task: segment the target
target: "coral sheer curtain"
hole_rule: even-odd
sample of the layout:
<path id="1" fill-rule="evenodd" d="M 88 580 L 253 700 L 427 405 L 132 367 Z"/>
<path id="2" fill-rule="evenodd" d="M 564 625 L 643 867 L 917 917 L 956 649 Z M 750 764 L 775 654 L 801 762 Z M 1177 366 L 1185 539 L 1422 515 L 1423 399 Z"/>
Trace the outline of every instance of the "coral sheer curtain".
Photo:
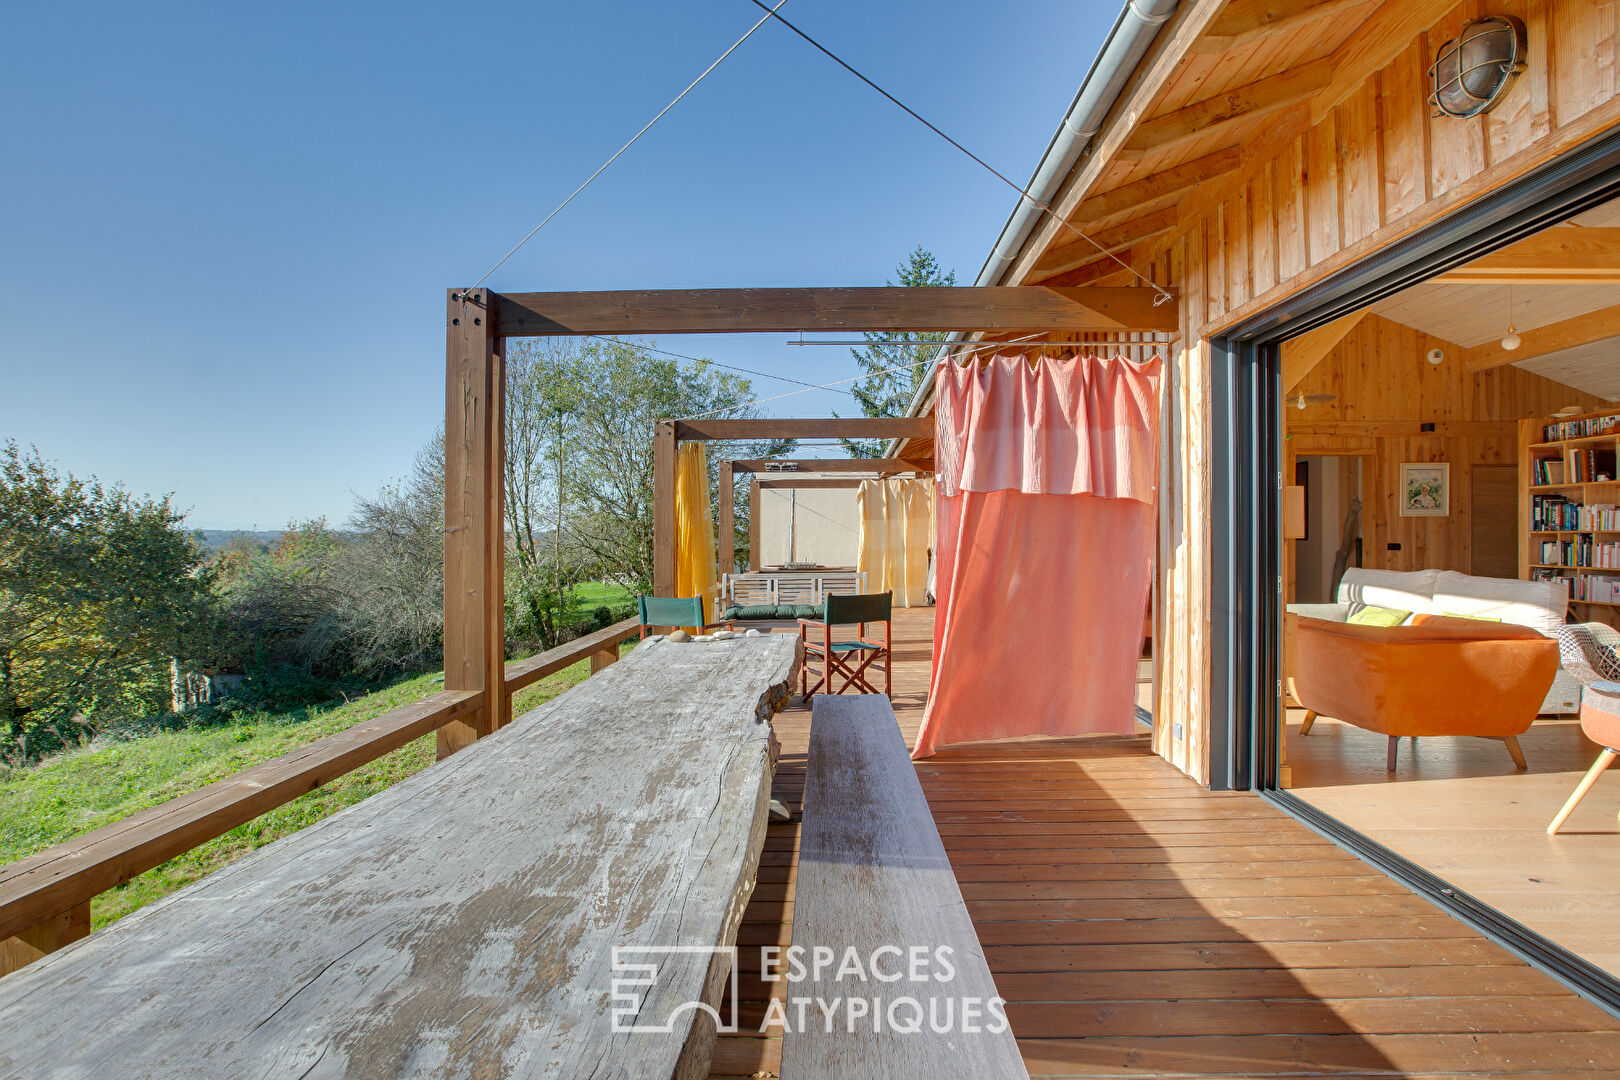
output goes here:
<path id="1" fill-rule="evenodd" d="M 677 455 L 675 487 L 676 533 L 676 572 L 675 595 L 679 597 L 702 597 L 705 621 L 718 619 L 717 549 L 709 493 L 709 480 L 703 443 L 689 442 L 681 445 Z"/>
<path id="2" fill-rule="evenodd" d="M 1028 360 L 998 355 L 985 364 L 943 365 L 936 383 L 936 615 L 930 696 L 913 757 L 922 758 L 952 744 L 1038 735 L 1065 737 L 1098 732 L 1132 733 L 1136 663 L 1152 568 L 1157 477 L 1159 360 L 1138 364 L 1123 357 Z"/>
<path id="3" fill-rule="evenodd" d="M 933 482 L 910 479 L 876 479 L 863 481 L 857 491 L 859 530 L 857 569 L 867 574 L 865 591 L 869 593 L 892 592 L 895 606 L 920 606 L 926 603 L 928 559 L 934 532 Z"/>

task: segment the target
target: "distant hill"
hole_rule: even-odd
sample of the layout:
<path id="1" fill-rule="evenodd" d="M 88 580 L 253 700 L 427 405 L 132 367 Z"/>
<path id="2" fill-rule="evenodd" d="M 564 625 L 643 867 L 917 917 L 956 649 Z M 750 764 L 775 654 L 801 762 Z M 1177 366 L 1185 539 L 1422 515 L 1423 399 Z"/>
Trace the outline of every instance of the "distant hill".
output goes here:
<path id="1" fill-rule="evenodd" d="M 262 530 L 258 531 L 240 530 L 194 530 L 194 534 L 210 554 L 218 551 L 234 540 L 238 540 L 259 545 L 267 549 L 274 546 L 283 535 L 283 530 Z"/>

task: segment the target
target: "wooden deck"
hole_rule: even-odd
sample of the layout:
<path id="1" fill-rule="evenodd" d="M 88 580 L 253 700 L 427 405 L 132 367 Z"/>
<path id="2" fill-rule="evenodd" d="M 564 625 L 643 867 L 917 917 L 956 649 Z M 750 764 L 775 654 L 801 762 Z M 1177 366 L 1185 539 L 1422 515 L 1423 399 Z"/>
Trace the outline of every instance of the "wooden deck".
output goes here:
<path id="1" fill-rule="evenodd" d="M 1620 1074 L 1620 1023 L 1250 794 L 1207 792 L 1149 753 L 1145 739 L 1102 738 L 1064 742 L 1032 742 L 942 753 L 917 767 L 1032 1077 L 1443 1076 L 1590 1077 Z M 771 827 L 755 894 L 739 937 L 744 975 L 741 1033 L 720 1038 L 713 1077 L 776 1076 L 781 1041 L 756 1032 L 773 984 L 758 980 L 758 945 L 789 943 L 798 821 Z M 908 741 L 915 735 L 927 686 L 932 612 L 921 608 L 898 613 L 895 709 Z M 798 809 L 810 713 L 797 704 L 775 719 L 783 750 L 773 792 Z"/>

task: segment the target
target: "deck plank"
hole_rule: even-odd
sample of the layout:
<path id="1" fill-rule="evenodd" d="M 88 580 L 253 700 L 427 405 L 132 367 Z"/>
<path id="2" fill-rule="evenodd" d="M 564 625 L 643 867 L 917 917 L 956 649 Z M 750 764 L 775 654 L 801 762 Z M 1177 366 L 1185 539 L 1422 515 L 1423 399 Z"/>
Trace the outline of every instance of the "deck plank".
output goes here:
<path id="1" fill-rule="evenodd" d="M 916 766 L 1031 1077 L 1335 1077 L 1511 1077 L 1532 1080 L 1620 1075 L 1620 1022 L 1250 794 L 1205 792 L 1148 751 L 1145 738 L 1096 738 L 946 751 Z M 744 940 L 787 944 L 797 874 L 797 823 L 772 827 L 754 900 L 744 916 Z M 776 1076 L 781 1042 L 749 1028 L 777 987 L 762 980 L 744 948 L 739 991 L 745 1024 L 718 1042 L 713 1077 Z M 931 611 L 910 608 L 896 613 L 895 710 L 905 736 L 914 739 L 927 689 Z M 797 704 L 774 721 L 784 753 L 772 791 L 797 809 L 810 716 Z"/>

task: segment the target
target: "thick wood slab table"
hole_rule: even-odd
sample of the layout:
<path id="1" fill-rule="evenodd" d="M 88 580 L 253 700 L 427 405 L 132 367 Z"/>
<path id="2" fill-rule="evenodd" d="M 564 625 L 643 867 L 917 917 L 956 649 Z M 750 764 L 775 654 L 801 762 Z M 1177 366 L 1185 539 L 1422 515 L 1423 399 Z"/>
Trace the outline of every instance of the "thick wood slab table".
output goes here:
<path id="1" fill-rule="evenodd" d="M 783 635 L 704 643 L 644 645 L 579 686 L 452 757 L 347 810 L 282 840 L 0 981 L 0 1077 L 232 1078 L 323 1077 L 667 1077 L 705 1074 L 712 1051 L 713 1024 L 701 1009 L 675 1010 L 682 1001 L 718 1002 L 731 960 L 708 950 L 732 944 L 754 881 L 766 828 L 775 745 L 767 719 L 787 700 L 797 669 L 797 638 Z M 666 955 L 632 952 L 628 962 L 659 965 L 654 985 L 636 985 L 634 970 L 614 969 L 615 948 L 691 948 Z M 614 1030 L 640 1024 L 665 1032 Z"/>

